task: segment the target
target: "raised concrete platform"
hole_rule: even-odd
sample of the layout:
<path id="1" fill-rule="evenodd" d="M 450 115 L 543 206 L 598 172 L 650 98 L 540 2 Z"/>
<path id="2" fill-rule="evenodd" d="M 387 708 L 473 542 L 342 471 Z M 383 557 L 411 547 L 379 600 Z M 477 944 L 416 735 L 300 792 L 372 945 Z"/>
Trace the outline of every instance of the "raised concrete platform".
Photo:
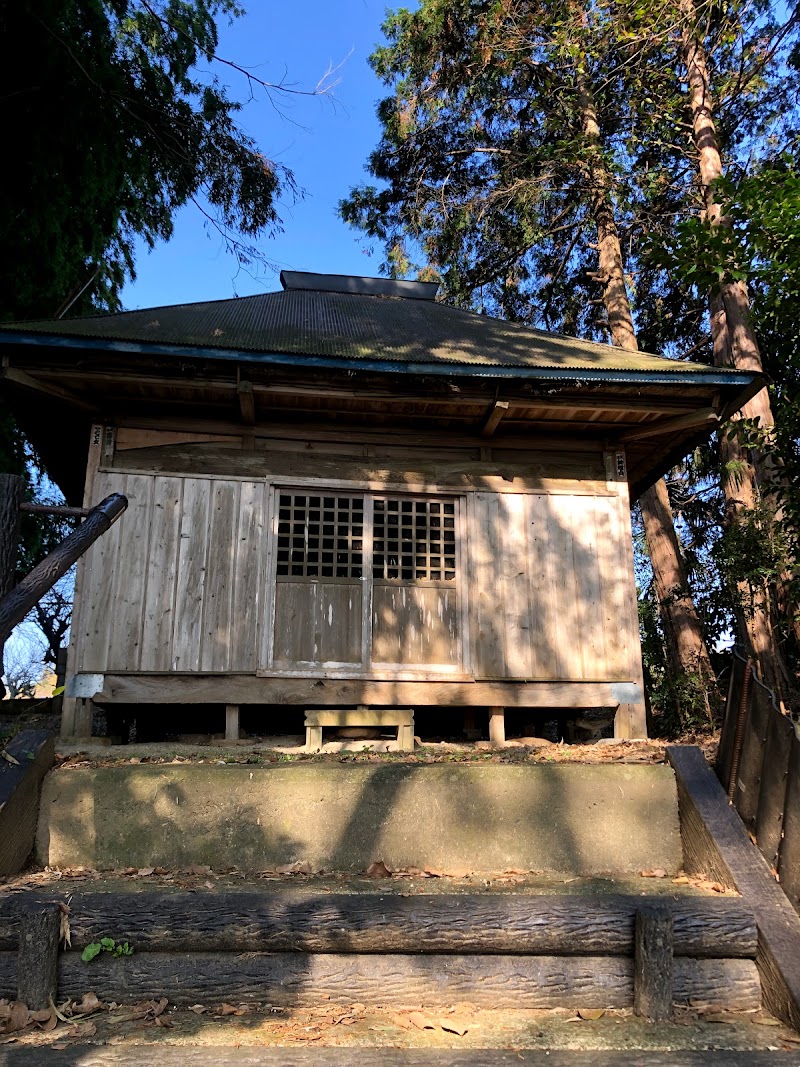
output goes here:
<path id="1" fill-rule="evenodd" d="M 305 764 L 285 766 L 127 765 L 110 768 L 66 768 L 53 770 L 44 781 L 35 855 L 41 865 L 100 868 L 160 866 L 172 868 L 194 863 L 252 871 L 305 860 L 316 868 L 358 872 L 379 858 L 389 866 L 490 871 L 515 868 L 580 876 L 658 868 L 671 875 L 683 865 L 676 788 L 672 769 L 662 765 L 388 765 Z"/>

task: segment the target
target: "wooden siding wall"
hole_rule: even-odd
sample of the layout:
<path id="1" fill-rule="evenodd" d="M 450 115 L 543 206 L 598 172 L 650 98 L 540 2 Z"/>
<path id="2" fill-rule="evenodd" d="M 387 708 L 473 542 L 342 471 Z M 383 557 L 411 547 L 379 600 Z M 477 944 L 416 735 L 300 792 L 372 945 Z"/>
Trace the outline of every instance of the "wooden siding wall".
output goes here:
<path id="1" fill-rule="evenodd" d="M 266 483 L 241 480 L 188 478 L 101 472 L 95 477 L 95 494 L 98 499 L 116 490 L 129 498 L 128 512 L 86 555 L 82 580 L 83 592 L 77 618 L 77 667 L 84 672 L 126 671 L 255 672 L 257 665 L 257 634 L 263 606 Z"/>
<path id="2" fill-rule="evenodd" d="M 470 545 L 473 572 L 470 587 L 474 622 L 472 638 L 474 670 L 479 677 L 581 680 L 632 680 L 633 652 L 638 656 L 638 628 L 632 645 L 635 606 L 625 550 L 630 521 L 621 496 L 573 496 L 475 493 L 471 502 Z"/>
<path id="3" fill-rule="evenodd" d="M 203 440 L 154 445 L 152 431 L 144 448 L 134 431 L 127 431 L 129 446 L 103 458 L 94 476 L 93 499 L 118 490 L 130 498 L 129 510 L 81 563 L 71 672 L 254 672 L 263 665 L 261 631 L 268 618 L 268 488 L 272 477 L 325 478 L 330 465 L 331 488 L 344 479 L 374 488 L 413 483 L 414 489 L 463 491 L 466 522 L 465 592 L 469 609 L 469 637 L 464 666 L 479 679 L 640 680 L 641 669 L 631 555 L 627 484 L 607 479 L 601 451 L 547 457 L 547 452 L 504 452 L 499 463 L 473 450 L 459 462 L 452 456 L 429 461 L 422 451 L 403 466 L 397 460 L 379 464 L 356 455 L 328 458 L 322 473 L 320 457 L 257 453 Z"/>

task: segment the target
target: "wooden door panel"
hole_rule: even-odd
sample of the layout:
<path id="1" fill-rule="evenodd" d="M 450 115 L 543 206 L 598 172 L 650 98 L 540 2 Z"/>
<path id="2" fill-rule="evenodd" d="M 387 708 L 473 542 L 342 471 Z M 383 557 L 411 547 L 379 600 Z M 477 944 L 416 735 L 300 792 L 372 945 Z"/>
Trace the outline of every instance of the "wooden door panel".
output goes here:
<path id="1" fill-rule="evenodd" d="M 334 583 L 299 581 L 278 581 L 275 593 L 275 624 L 273 662 L 275 667 L 286 669 L 297 667 L 335 664 L 360 666 L 362 661 L 362 589 L 359 581 Z"/>
<path id="2" fill-rule="evenodd" d="M 383 665 L 445 666 L 454 667 L 461 664 L 459 613 L 456 589 L 449 585 L 443 587 L 399 584 L 385 585 L 376 584 L 373 591 L 372 631 L 373 663 Z"/>

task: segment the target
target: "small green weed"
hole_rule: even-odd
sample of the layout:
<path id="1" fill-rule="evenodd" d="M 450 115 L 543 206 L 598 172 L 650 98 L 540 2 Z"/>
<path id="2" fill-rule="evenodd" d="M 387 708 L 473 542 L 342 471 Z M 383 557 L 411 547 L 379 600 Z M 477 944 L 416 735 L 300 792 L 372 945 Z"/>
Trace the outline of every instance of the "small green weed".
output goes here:
<path id="1" fill-rule="evenodd" d="M 89 962 L 104 952 L 109 953 L 115 957 L 128 956 L 132 955 L 134 951 L 133 947 L 126 941 L 117 943 L 113 938 L 105 937 L 98 942 L 93 942 L 87 945 L 83 951 L 81 958 L 85 962 Z"/>

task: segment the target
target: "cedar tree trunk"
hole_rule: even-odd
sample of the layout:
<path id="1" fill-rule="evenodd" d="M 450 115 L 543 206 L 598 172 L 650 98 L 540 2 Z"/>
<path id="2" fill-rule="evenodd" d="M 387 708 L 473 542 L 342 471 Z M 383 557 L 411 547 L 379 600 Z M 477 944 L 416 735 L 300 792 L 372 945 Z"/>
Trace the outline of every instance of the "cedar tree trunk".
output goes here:
<path id="1" fill-rule="evenodd" d="M 661 479 L 645 491 L 639 500 L 668 652 L 673 669 L 682 671 L 690 677 L 698 677 L 709 709 L 707 692 L 715 677 L 704 638 L 700 619 L 691 597 L 684 569 L 665 482 Z M 628 351 L 638 351 L 638 345 L 625 281 L 623 259 L 611 195 L 608 171 L 602 156 L 599 124 L 591 91 L 583 77 L 579 82 L 579 98 L 589 161 L 587 175 L 593 197 L 592 210 L 597 228 L 599 269 L 596 277 L 603 287 L 603 299 L 613 344 Z"/>

